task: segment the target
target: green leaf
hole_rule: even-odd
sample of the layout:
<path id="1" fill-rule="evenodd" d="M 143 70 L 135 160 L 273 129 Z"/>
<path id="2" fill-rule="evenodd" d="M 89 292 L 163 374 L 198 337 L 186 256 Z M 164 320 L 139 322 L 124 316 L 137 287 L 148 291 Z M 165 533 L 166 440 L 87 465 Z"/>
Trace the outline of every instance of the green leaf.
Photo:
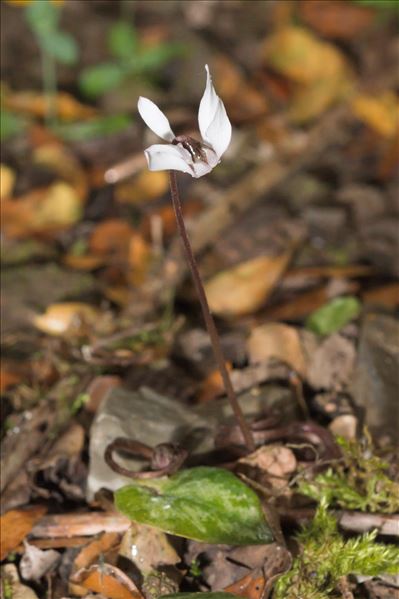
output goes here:
<path id="1" fill-rule="evenodd" d="M 327 335 L 335 332 L 339 330 L 349 322 L 358 316 L 361 310 L 361 304 L 355 297 L 350 296 L 335 298 L 311 314 L 306 321 L 306 328 L 320 335 Z"/>
<path id="2" fill-rule="evenodd" d="M 38 37 L 43 38 L 49 33 L 54 32 L 57 28 L 60 15 L 60 11 L 56 4 L 52 3 L 48 0 L 33 0 L 27 7 L 25 11 L 26 18 L 31 28 Z"/>
<path id="3" fill-rule="evenodd" d="M 23 132 L 27 125 L 27 121 L 26 119 L 11 112 L 7 110 L 1 109 L 0 116 L 0 139 L 3 140 L 10 138 L 18 134 Z"/>
<path id="4" fill-rule="evenodd" d="M 104 137 L 117 133 L 127 128 L 132 122 L 131 118 L 127 115 L 121 114 L 119 115 L 114 115 L 98 118 L 88 121 L 58 125 L 55 129 L 56 133 L 65 140 L 70 141 L 82 141 L 95 138 Z"/>
<path id="5" fill-rule="evenodd" d="M 162 596 L 158 599 L 233 599 L 240 596 L 231 593 L 219 592 L 201 592 L 193 593 L 185 592 L 187 593 L 181 592 L 183 593 L 176 593 Z"/>
<path id="6" fill-rule="evenodd" d="M 157 69 L 164 65 L 166 63 L 172 58 L 183 53 L 183 45 L 179 43 L 165 43 L 152 48 L 141 51 L 139 55 L 135 56 L 131 63 L 133 72 L 144 72 Z"/>
<path id="7" fill-rule="evenodd" d="M 62 63 L 67 64 L 74 64 L 78 58 L 78 47 L 73 37 L 67 33 L 59 31 L 55 31 L 53 32 L 49 32 L 42 40 L 42 45 L 45 51 L 47 52 L 57 60 Z"/>
<path id="8" fill-rule="evenodd" d="M 138 42 L 137 34 L 135 29 L 132 25 L 125 21 L 119 21 L 111 27 L 108 40 L 109 48 L 114 57 L 121 59 L 131 59 L 137 50 Z"/>
<path id="9" fill-rule="evenodd" d="M 122 81 L 125 75 L 125 71 L 120 65 L 113 63 L 104 63 L 85 69 L 82 73 L 80 79 L 80 85 L 83 92 L 91 97 L 96 97 L 118 86 Z"/>
<path id="10" fill-rule="evenodd" d="M 255 492 L 227 470 L 209 467 L 199 467 L 181 471 L 169 478 L 141 481 L 119 489 L 115 494 L 116 508 L 134 521 L 152 526 L 172 534 L 208 543 L 240 545 L 253 544 L 263 544 L 272 542 L 272 534 L 264 518 L 260 501 Z"/>

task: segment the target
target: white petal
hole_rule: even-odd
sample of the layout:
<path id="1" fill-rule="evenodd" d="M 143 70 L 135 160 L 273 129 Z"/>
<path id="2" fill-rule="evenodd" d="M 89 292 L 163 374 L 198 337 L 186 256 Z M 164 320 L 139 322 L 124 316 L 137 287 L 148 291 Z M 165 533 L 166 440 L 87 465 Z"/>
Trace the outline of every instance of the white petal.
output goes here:
<path id="1" fill-rule="evenodd" d="M 190 168 L 191 158 L 189 152 L 182 148 L 171 144 L 155 144 L 145 150 L 145 154 L 147 161 L 149 170 L 153 171 L 168 170 L 176 170 L 188 173 L 193 176 L 192 168 Z"/>
<path id="2" fill-rule="evenodd" d="M 216 93 L 212 81 L 208 66 L 206 64 L 207 78 L 206 88 L 200 103 L 198 117 L 199 127 L 203 140 L 213 148 L 219 159 L 225 151 L 230 143 L 232 130 L 230 121 L 229 120 L 223 103 Z"/>
<path id="3" fill-rule="evenodd" d="M 166 141 L 172 142 L 175 137 L 167 118 L 161 110 L 157 107 L 155 103 L 148 99 L 141 96 L 138 101 L 138 110 L 142 118 L 149 128 L 160 137 Z"/>

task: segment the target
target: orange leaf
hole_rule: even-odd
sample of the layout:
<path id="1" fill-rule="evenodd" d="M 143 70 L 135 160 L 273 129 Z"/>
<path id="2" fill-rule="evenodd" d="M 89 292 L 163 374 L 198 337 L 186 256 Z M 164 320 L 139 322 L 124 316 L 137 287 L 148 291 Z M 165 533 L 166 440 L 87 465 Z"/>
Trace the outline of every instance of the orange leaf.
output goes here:
<path id="1" fill-rule="evenodd" d="M 209 304 L 212 311 L 218 315 L 230 317 L 250 314 L 262 306 L 278 282 L 288 265 L 291 258 L 291 251 L 278 256 L 262 256 L 239 264 L 228 270 L 221 272 L 208 281 L 205 286 Z"/>
<path id="2" fill-rule="evenodd" d="M 133 180 L 116 185 L 115 194 L 116 200 L 122 203 L 135 204 L 145 203 L 160 197 L 167 191 L 169 184 L 169 179 L 166 171 L 161 171 L 151 172 L 147 168 L 138 174 Z"/>
<path id="3" fill-rule="evenodd" d="M 97 225 L 91 235 L 89 242 L 89 247 L 92 253 L 98 255 L 114 255 L 121 257 L 127 258 L 130 241 L 135 231 L 125 220 L 115 218 L 106 220 Z"/>
<path id="4" fill-rule="evenodd" d="M 396 95 L 390 91 L 386 91 L 379 95 L 374 95 L 360 94 L 353 99 L 352 104 L 352 110 L 357 117 L 380 135 L 384 137 L 391 138 L 395 136 L 398 132 L 399 121 L 398 104 Z"/>
<path id="5" fill-rule="evenodd" d="M 219 370 L 217 369 L 210 373 L 205 379 L 200 386 L 199 393 L 197 399 L 198 403 L 205 403 L 214 399 L 224 393 L 224 384 Z M 231 371 L 232 367 L 231 363 L 226 362 L 226 366 L 227 370 Z"/>
<path id="6" fill-rule="evenodd" d="M 87 569 L 84 568 L 78 571 L 71 579 L 72 582 L 81 585 L 84 589 L 101 594 L 109 599 L 143 599 L 143 597 L 131 579 L 119 569 L 108 564 L 94 565 Z"/>
<path id="7" fill-rule="evenodd" d="M 2 560 L 21 543 L 24 538 L 29 534 L 36 522 L 38 522 L 47 511 L 44 506 L 36 506 L 26 510 L 11 510 L 1 516 L 0 521 L 1 536 L 0 541 L 0 560 Z"/>
<path id="8" fill-rule="evenodd" d="M 258 568 L 236 582 L 225 588 L 224 591 L 248 599 L 260 599 L 262 596 L 266 582 L 264 576 L 259 568 Z"/>
<path id="9" fill-rule="evenodd" d="M 14 93 L 6 93 L 4 99 L 4 104 L 6 108 L 20 113 L 27 114 L 37 117 L 42 118 L 46 116 L 48 109 L 48 100 L 45 95 L 31 91 L 26 91 Z M 54 106 L 58 118 L 64 121 L 74 121 L 91 118 L 96 115 L 97 111 L 93 107 L 81 104 L 71 95 L 65 92 L 58 92 L 55 98 Z"/>

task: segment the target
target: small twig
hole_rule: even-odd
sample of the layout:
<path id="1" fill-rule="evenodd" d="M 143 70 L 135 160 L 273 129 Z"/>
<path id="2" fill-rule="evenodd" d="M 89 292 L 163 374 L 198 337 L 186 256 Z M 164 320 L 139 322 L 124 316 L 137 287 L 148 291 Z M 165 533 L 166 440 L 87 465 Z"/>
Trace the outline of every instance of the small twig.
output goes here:
<path id="1" fill-rule="evenodd" d="M 169 171 L 171 196 L 178 228 L 183 244 L 187 259 L 201 306 L 206 326 L 210 337 L 214 355 L 222 377 L 227 396 L 229 400 L 237 422 L 242 432 L 247 447 L 249 451 L 253 451 L 255 447 L 253 436 L 249 426 L 245 419 L 234 391 L 226 365 L 219 337 L 212 314 L 210 310 L 203 283 L 198 269 L 185 226 L 177 183 L 176 171 Z"/>

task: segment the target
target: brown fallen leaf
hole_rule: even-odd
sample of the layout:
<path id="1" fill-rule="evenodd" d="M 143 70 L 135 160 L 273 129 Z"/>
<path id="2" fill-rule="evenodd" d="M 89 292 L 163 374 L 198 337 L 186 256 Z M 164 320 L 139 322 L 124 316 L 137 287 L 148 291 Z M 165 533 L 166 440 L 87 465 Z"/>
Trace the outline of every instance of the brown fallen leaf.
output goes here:
<path id="1" fill-rule="evenodd" d="M 297 469 L 297 461 L 292 450 L 279 444 L 269 444 L 261 447 L 249 455 L 239 459 L 239 463 L 254 467 L 256 467 L 267 475 L 267 480 L 270 485 L 277 490 L 280 490 L 286 486 L 288 477 Z"/>
<path id="2" fill-rule="evenodd" d="M 142 284 L 144 281 L 150 265 L 152 254 L 151 248 L 147 242 L 143 239 L 139 233 L 137 233 L 131 237 L 129 245 L 128 256 L 128 266 L 129 266 L 127 279 L 129 283 L 135 286 Z"/>
<path id="3" fill-rule="evenodd" d="M 33 151 L 33 162 L 38 165 L 47 167 L 53 171 L 60 178 L 72 186 L 81 202 L 85 202 L 88 192 L 88 184 L 87 175 L 82 166 L 73 153 L 65 146 L 58 142 L 48 142 L 42 144 Z"/>
<path id="4" fill-rule="evenodd" d="M 154 240 L 154 221 L 160 221 L 161 225 L 161 234 L 163 239 L 168 239 L 176 233 L 176 221 L 173 207 L 169 204 L 146 211 L 140 227 L 140 231 L 147 240 L 149 239 Z M 200 213 L 204 207 L 202 202 L 196 199 L 189 199 L 184 201 L 183 214 L 186 219 L 194 217 Z"/>
<path id="5" fill-rule="evenodd" d="M 306 370 L 306 361 L 298 330 L 291 326 L 278 323 L 269 323 L 259 326 L 252 330 L 249 338 L 247 342 L 247 347 L 250 363 L 254 364 L 267 361 L 272 358 L 276 359 L 288 365 L 301 376 L 304 377 Z"/>
<path id="6" fill-rule="evenodd" d="M 73 538 L 71 537 L 93 536 L 105 532 L 125 532 L 132 523 L 129 519 L 117 513 L 109 512 L 91 511 L 93 512 L 58 514 L 45 517 L 32 528 L 32 535 L 34 538 L 53 539 L 58 539 L 66 537 Z"/>
<path id="7" fill-rule="evenodd" d="M 45 189 L 34 190 L 16 200 L 4 200 L 1 205 L 1 224 L 4 234 L 8 237 L 28 237 L 35 233 L 41 233 L 52 234 L 69 227 L 78 221 L 82 215 L 82 204 L 74 188 L 70 184 L 63 182 L 56 182 Z"/>
<path id="8" fill-rule="evenodd" d="M 262 256 L 239 264 L 230 269 L 217 274 L 205 284 L 206 291 L 210 308 L 216 315 L 227 317 L 246 315 L 256 311 L 263 305 L 283 274 L 291 259 L 291 252 L 287 252 L 278 256 Z"/>
<path id="9" fill-rule="evenodd" d="M 145 168 L 131 180 L 118 184 L 115 189 L 115 197 L 116 201 L 125 204 L 131 204 L 135 205 L 145 203 L 161 197 L 167 190 L 169 186 L 169 179 L 166 171 L 159 171 L 153 172 Z"/>
<path id="10" fill-rule="evenodd" d="M 0 394 L 3 394 L 8 388 L 13 386 L 19 383 L 22 379 L 22 374 L 17 372 L 11 365 L 6 362 L 2 361 L 0 368 Z"/>
<path id="11" fill-rule="evenodd" d="M 33 527 L 43 516 L 47 511 L 44 506 L 36 506 L 25 510 L 11 510 L 1 516 L 0 521 L 1 534 L 0 543 L 0 560 L 2 560 L 12 551 L 16 548 L 31 531 Z"/>
<path id="12" fill-rule="evenodd" d="M 334 45 L 319 39 L 307 29 L 297 26 L 286 26 L 267 38 L 264 44 L 263 57 L 265 64 L 284 76 L 294 83 L 293 91 L 289 111 L 289 117 L 295 122 L 306 122 L 318 116 L 335 102 L 347 96 L 352 91 L 354 76 L 343 53 Z"/>
<path id="13" fill-rule="evenodd" d="M 261 599 L 266 583 L 266 581 L 261 569 L 257 568 L 234 583 L 223 589 L 224 592 L 230 593 L 248 599 Z"/>
<path id="14" fill-rule="evenodd" d="M 7 91 L 4 95 L 3 99 L 5 107 L 16 112 L 42 118 L 46 117 L 48 110 L 48 100 L 47 96 L 37 92 L 32 91 L 14 92 Z M 65 92 L 58 92 L 54 99 L 54 109 L 58 118 L 64 121 L 72 121 L 89 119 L 96 115 L 97 111 L 91 106 L 84 105 L 78 101 L 71 95 Z"/>
<path id="15" fill-rule="evenodd" d="M 205 403 L 212 400 L 221 395 L 225 392 L 225 388 L 219 369 L 215 369 L 210 373 L 200 385 L 196 399 L 197 403 Z M 232 371 L 232 366 L 230 362 L 226 362 L 226 367 L 228 371 Z"/>
<path id="16" fill-rule="evenodd" d="M 142 595 L 132 580 L 118 568 L 106 563 L 99 565 L 94 565 L 88 568 L 84 568 L 80 570 L 71 577 L 72 583 L 81 585 L 85 594 L 89 591 L 102 594 L 109 599 L 144 599 Z"/>
<path id="17" fill-rule="evenodd" d="M 377 95 L 364 94 L 360 94 L 353 98 L 351 105 L 352 110 L 356 117 L 363 122 L 380 135 L 387 138 L 394 138 L 398 133 L 399 122 L 398 101 L 397 96 L 392 91 L 388 90 Z"/>
<path id="18" fill-rule="evenodd" d="M 268 108 L 267 101 L 264 95 L 258 91 L 257 87 L 251 84 L 237 65 L 225 55 L 219 54 L 211 60 L 211 70 L 219 92 L 225 103 L 229 114 L 235 122 L 240 122 L 253 120 L 265 114 Z"/>
<path id="19" fill-rule="evenodd" d="M 117 258 L 126 260 L 128 254 L 130 241 L 135 232 L 133 228 L 124 219 L 112 218 L 103 221 L 96 226 L 89 239 L 89 253 L 102 256 L 113 256 Z"/>
<path id="20" fill-rule="evenodd" d="M 62 260 L 63 264 L 71 268 L 78 270 L 88 271 L 95 270 L 106 264 L 106 261 L 104 257 L 91 254 L 79 255 L 75 255 L 71 253 L 64 256 Z"/>
<path id="21" fill-rule="evenodd" d="M 77 572 L 88 568 L 98 561 L 100 557 L 108 562 L 112 559 L 113 562 L 115 557 L 116 558 L 121 539 L 121 535 L 113 532 L 105 532 L 100 534 L 100 536 L 91 541 L 80 550 L 75 559 L 73 565 L 73 572 Z M 76 583 L 70 582 L 69 587 L 70 593 L 74 595 L 82 596 L 86 594 L 87 588 Z"/>
<path id="22" fill-rule="evenodd" d="M 351 39 L 356 36 L 360 35 L 368 29 L 373 22 L 375 15 L 375 11 L 370 7 L 358 5 L 350 2 L 338 2 L 335 0 L 300 0 L 298 8 L 301 19 L 323 36 L 338 39 Z"/>
<path id="23" fill-rule="evenodd" d="M 58 303 L 48 306 L 44 314 L 33 316 L 33 322 L 34 326 L 44 333 L 56 336 L 68 334 L 69 335 L 80 335 L 86 332 L 87 327 L 92 327 L 99 318 L 100 312 L 94 307 L 88 304 L 77 302 L 67 302 L 63 303 Z"/>
<path id="24" fill-rule="evenodd" d="M 104 532 L 97 538 L 88 543 L 85 547 L 83 547 L 74 560 L 74 565 L 75 571 L 91 566 L 98 558 L 102 554 L 108 553 L 111 549 L 114 550 L 119 547 L 121 539 L 121 535 L 115 532 Z"/>
<path id="25" fill-rule="evenodd" d="M 261 316 L 275 320 L 292 320 L 297 321 L 301 320 L 327 302 L 329 298 L 327 286 L 323 286 L 323 287 L 310 290 L 297 295 L 293 298 L 265 309 Z"/>
<path id="26" fill-rule="evenodd" d="M 399 306 L 399 283 L 391 283 L 393 284 L 386 285 L 365 291 L 362 295 L 363 302 L 367 305 L 378 305 L 383 306 L 389 308 L 394 308 Z"/>

